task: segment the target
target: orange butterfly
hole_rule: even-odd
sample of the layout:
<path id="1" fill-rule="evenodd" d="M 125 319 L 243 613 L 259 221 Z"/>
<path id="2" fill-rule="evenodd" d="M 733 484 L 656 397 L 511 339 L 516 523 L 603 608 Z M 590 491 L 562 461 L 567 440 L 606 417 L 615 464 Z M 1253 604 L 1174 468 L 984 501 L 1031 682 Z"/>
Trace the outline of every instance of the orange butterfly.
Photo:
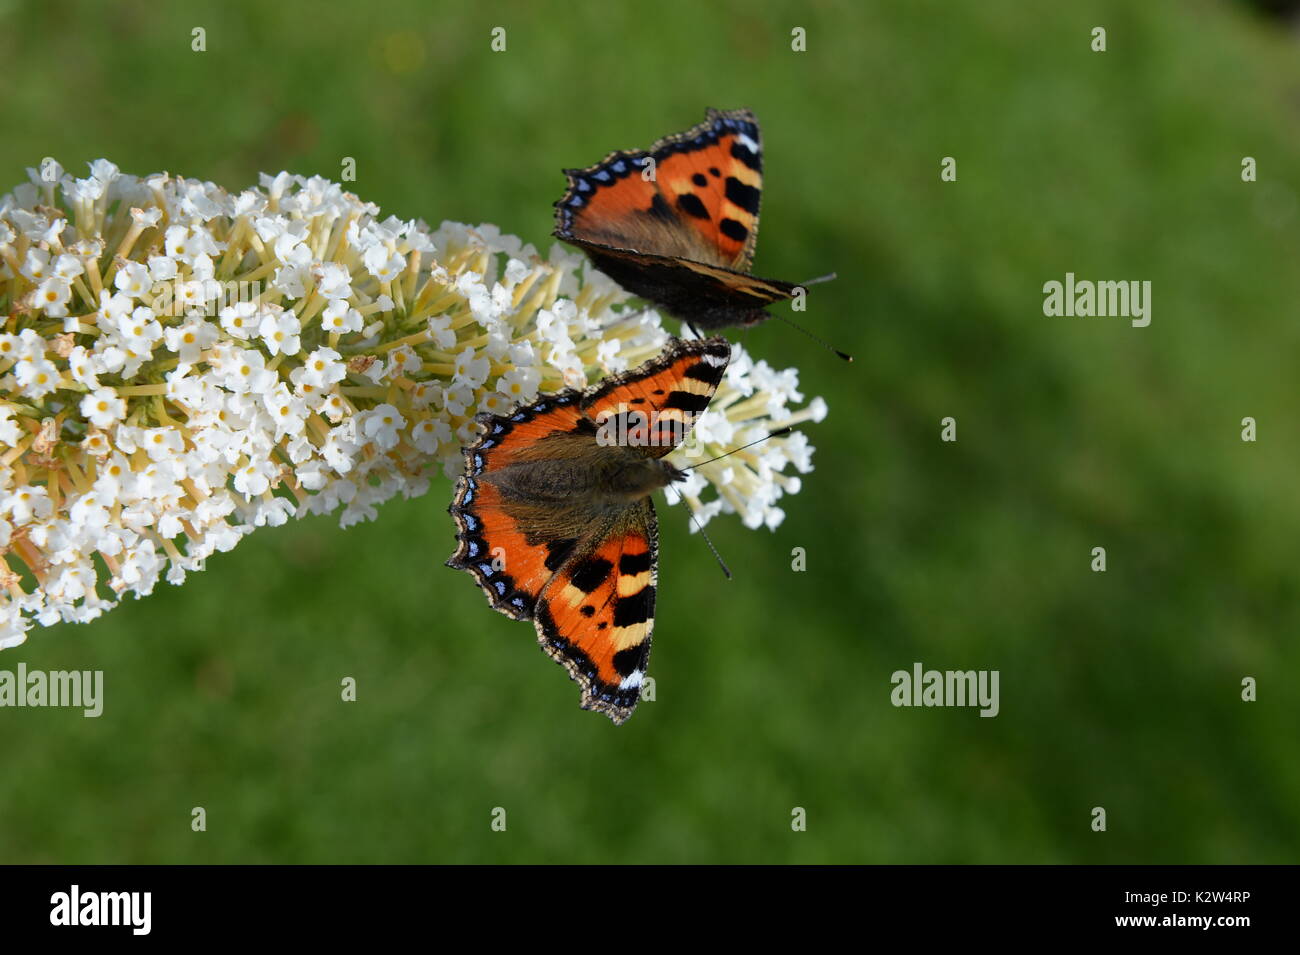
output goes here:
<path id="1" fill-rule="evenodd" d="M 659 140 L 647 151 L 615 151 L 588 169 L 565 170 L 569 188 L 556 204 L 555 237 L 583 249 L 594 265 L 632 293 L 653 302 L 697 329 L 712 330 L 734 325 L 749 326 L 770 317 L 764 306 L 793 297 L 799 285 L 748 275 L 755 251 L 762 183 L 762 151 L 758 122 L 749 110 L 708 110 L 703 124 Z"/>
<path id="2" fill-rule="evenodd" d="M 627 720 L 639 700 L 650 652 L 657 579 L 657 524 L 651 494 L 687 476 L 662 458 L 683 441 L 699 414 L 707 407 L 730 359 L 730 346 L 720 338 L 673 342 L 659 356 L 628 372 L 610 377 L 583 391 L 572 389 L 543 397 L 507 416 L 478 415 L 482 435 L 465 452 L 466 467 L 449 510 L 456 520 L 458 547 L 446 565 L 471 572 L 495 609 L 517 620 L 533 620 L 542 649 L 565 667 L 582 688 L 581 707 L 604 713 L 616 724 Z"/>

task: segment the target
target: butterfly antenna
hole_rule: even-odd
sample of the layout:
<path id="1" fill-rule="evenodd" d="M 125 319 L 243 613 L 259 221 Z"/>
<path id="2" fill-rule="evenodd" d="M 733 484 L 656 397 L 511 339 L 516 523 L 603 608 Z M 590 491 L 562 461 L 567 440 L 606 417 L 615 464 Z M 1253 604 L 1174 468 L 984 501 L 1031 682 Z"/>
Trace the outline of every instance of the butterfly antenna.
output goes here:
<path id="1" fill-rule="evenodd" d="M 703 538 L 722 570 L 727 579 L 732 579 L 732 574 L 713 543 L 696 519 L 694 512 L 679 492 L 676 497 L 685 505 L 691 523 Z M 665 487 L 665 493 L 670 489 Z"/>
<path id="2" fill-rule="evenodd" d="M 819 284 L 837 279 L 837 274 L 833 272 L 799 283 L 802 288 L 810 285 Z"/>
<path id="3" fill-rule="evenodd" d="M 692 524 L 703 538 L 728 579 L 732 577 L 731 572 L 703 528 L 698 522 L 693 511 L 679 492 L 678 497 L 686 506 Z M 773 431 L 763 437 L 700 463 L 680 470 L 687 471 L 746 449 L 773 437 L 784 436 L 792 433 L 794 429 L 790 427 L 785 427 Z M 666 487 L 665 492 L 670 489 Z"/>
<path id="4" fill-rule="evenodd" d="M 853 362 L 853 357 L 836 348 L 791 320 L 782 316 L 775 316 L 847 362 Z M 837 274 L 833 272 L 801 282 L 798 287 L 803 287 L 828 282 L 837 278 Z"/>
<path id="5" fill-rule="evenodd" d="M 763 437 L 737 448 L 732 449 L 698 464 L 691 465 L 681 470 L 691 470 L 741 451 L 774 437 L 780 437 L 788 435 L 792 433 L 794 429 L 790 427 L 785 427 L 773 431 Z"/>
<path id="6" fill-rule="evenodd" d="M 835 354 L 842 359 L 848 362 L 852 362 L 854 360 L 852 356 L 832 346 L 827 342 L 791 320 L 782 315 L 777 314 L 772 317 L 777 318 Z"/>

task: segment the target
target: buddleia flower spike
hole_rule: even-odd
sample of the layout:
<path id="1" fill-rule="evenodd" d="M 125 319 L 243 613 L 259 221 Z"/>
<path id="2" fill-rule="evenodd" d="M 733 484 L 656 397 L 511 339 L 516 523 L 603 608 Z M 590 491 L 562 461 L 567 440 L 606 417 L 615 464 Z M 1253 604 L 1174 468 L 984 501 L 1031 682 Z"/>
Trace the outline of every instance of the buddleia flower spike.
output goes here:
<path id="1" fill-rule="evenodd" d="M 377 506 L 397 494 L 422 495 L 439 472 L 459 473 L 462 447 L 476 439 L 475 414 L 504 412 L 545 392 L 583 386 L 657 355 L 667 338 L 656 314 L 625 306 L 626 292 L 559 245 L 543 253 L 495 227 L 395 219 L 328 180 L 279 173 L 241 191 L 165 174 L 134 177 L 99 159 L 85 178 L 73 178 L 50 162 L 0 201 L 0 647 L 21 644 L 32 624 L 93 620 L 127 594 L 149 595 L 161 577 L 176 585 L 254 530 L 304 514 L 337 512 L 342 526 L 377 517 Z M 798 478 L 782 472 L 810 467 L 805 439 L 790 439 L 749 458 L 695 473 L 683 488 L 704 519 L 734 509 L 752 526 L 776 524 L 778 498 L 797 489 Z M 712 412 L 698 429 L 703 447 L 714 448 L 751 429 L 825 413 L 817 399 L 800 408 L 795 374 L 751 363 L 739 350 Z"/>

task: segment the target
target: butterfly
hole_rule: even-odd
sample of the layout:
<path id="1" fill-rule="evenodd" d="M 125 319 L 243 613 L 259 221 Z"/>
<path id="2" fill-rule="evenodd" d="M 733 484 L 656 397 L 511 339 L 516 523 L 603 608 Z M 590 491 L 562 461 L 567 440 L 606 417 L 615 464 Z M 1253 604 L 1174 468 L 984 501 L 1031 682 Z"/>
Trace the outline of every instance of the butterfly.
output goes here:
<path id="1" fill-rule="evenodd" d="M 533 620 L 541 648 L 564 667 L 582 689 L 581 707 L 606 714 L 617 725 L 627 720 L 639 700 L 650 651 L 657 583 L 657 523 L 651 493 L 685 479 L 687 474 L 663 459 L 686 438 L 697 417 L 706 409 L 730 360 L 730 345 L 720 337 L 704 340 L 672 340 L 661 354 L 633 370 L 606 378 L 585 390 L 570 389 L 546 396 L 507 415 L 480 414 L 478 440 L 465 450 L 465 466 L 449 509 L 457 524 L 457 549 L 446 565 L 471 572 L 493 608 L 516 620 Z"/>
<path id="2" fill-rule="evenodd" d="M 748 275 L 755 251 L 762 183 L 762 151 L 758 122 L 749 110 L 707 110 L 704 123 L 659 140 L 647 151 L 614 151 L 590 168 L 565 170 L 569 187 L 556 205 L 554 236 L 583 250 L 595 266 L 627 290 L 664 308 L 696 329 L 714 330 L 733 325 L 749 326 L 769 318 L 765 306 L 794 297 L 799 285 Z"/>

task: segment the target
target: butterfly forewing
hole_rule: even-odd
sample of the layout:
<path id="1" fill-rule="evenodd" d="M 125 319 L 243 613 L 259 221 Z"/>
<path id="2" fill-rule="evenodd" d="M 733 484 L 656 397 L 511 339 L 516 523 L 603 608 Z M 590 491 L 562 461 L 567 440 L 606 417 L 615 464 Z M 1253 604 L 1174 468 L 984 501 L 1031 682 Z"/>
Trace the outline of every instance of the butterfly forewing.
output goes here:
<path id="1" fill-rule="evenodd" d="M 761 147 L 758 126 L 749 110 L 709 111 L 707 120 L 687 131 L 660 139 L 649 151 L 616 151 L 587 169 L 566 170 L 570 188 L 557 204 L 556 232 L 561 238 L 673 258 L 681 258 L 743 272 L 752 264 L 761 194 Z"/>
<path id="2" fill-rule="evenodd" d="M 747 273 L 752 263 L 757 234 L 762 185 L 760 132 L 756 121 L 748 109 L 724 112 L 710 109 L 706 121 L 690 131 L 658 142 L 651 153 L 656 158 L 656 181 L 666 206 L 701 235 L 704 244 L 712 252 L 707 258 L 696 260 Z"/>
<path id="3" fill-rule="evenodd" d="M 681 342 L 667 350 L 657 359 L 630 372 L 608 378 L 589 391 L 581 401 L 582 411 L 602 428 L 605 436 L 621 436 L 634 440 L 644 437 L 643 448 L 650 457 L 662 457 L 684 441 L 694 423 L 707 407 L 724 375 L 730 356 L 730 347 L 724 339 L 715 338 L 704 341 Z"/>
<path id="4" fill-rule="evenodd" d="M 515 619 L 532 619 L 536 597 L 573 548 L 578 535 L 553 534 L 544 539 L 525 531 L 532 526 L 526 501 L 507 500 L 493 478 L 521 461 L 533 460 L 538 451 L 557 436 L 571 435 L 587 428 L 580 407 L 581 393 L 572 390 L 543 399 L 508 416 L 482 415 L 479 420 L 484 433 L 465 453 L 465 473 L 458 480 L 450 511 L 457 521 L 457 549 L 446 564 L 472 573 L 493 607 Z"/>

